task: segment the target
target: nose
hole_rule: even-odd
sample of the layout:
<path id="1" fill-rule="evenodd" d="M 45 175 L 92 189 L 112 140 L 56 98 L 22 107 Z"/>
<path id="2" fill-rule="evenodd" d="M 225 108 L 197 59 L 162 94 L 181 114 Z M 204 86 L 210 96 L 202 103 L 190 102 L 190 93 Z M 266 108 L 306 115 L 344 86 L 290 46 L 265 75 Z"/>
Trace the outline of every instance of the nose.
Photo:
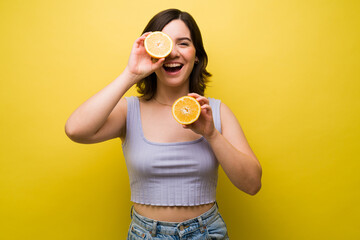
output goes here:
<path id="1" fill-rule="evenodd" d="M 171 52 L 168 56 L 168 58 L 175 58 L 179 56 L 179 52 L 176 46 L 174 45 Z"/>

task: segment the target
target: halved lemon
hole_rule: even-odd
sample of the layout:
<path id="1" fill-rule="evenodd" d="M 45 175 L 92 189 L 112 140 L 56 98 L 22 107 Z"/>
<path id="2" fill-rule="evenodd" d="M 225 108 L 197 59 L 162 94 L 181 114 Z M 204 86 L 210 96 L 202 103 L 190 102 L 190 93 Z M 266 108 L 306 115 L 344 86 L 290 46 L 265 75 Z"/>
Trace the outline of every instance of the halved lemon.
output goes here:
<path id="1" fill-rule="evenodd" d="M 173 42 L 170 37 L 166 34 L 162 32 L 158 31 L 154 31 L 147 36 L 144 41 L 144 44 L 146 52 L 151 56 L 158 59 L 163 58 L 167 56 L 171 53 L 173 46 Z"/>
<path id="2" fill-rule="evenodd" d="M 176 121 L 180 123 L 181 124 L 188 125 L 194 122 L 199 118 L 201 111 L 201 107 L 199 103 L 195 98 L 188 96 L 184 96 L 176 100 L 172 106 L 172 113 Z"/>

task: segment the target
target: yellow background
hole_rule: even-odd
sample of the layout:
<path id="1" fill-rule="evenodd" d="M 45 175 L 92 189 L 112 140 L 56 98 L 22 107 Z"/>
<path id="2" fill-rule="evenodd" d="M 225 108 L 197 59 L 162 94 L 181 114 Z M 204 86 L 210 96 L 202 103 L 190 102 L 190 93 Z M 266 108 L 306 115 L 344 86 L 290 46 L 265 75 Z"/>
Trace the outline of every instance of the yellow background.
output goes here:
<path id="1" fill-rule="evenodd" d="M 237 190 L 220 170 L 218 189 L 218 200 L 222 214 L 227 223 L 231 239 L 274 239 L 278 240 L 329 239 L 360 239 L 359 210 L 360 92 L 360 2 L 343 0 L 205 1 L 184 0 L 177 2 L 172 1 L 70 0 L 55 1 L 45 0 L 1 0 L 0 5 L 0 54 L 1 58 L 0 85 L 1 132 L 0 159 L 0 240 L 100 240 L 125 239 L 129 223 L 130 197 L 129 181 L 119 139 L 92 145 L 84 145 L 71 142 L 64 133 L 64 125 L 71 112 L 84 101 L 118 76 L 126 65 L 133 41 L 138 37 L 150 18 L 161 10 L 172 7 L 187 11 L 193 15 L 201 29 L 209 59 L 208 70 L 214 75 L 206 95 L 221 99 L 231 108 L 238 118 L 252 147 L 263 166 L 263 188 L 256 196 L 249 196 Z M 133 88 L 127 95 L 136 94 Z"/>

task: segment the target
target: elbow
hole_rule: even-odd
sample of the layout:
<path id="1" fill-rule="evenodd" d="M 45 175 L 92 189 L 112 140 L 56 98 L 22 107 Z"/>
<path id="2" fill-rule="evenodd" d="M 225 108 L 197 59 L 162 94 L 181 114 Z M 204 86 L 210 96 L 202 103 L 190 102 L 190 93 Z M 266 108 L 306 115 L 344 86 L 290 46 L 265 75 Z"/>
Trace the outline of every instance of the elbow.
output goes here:
<path id="1" fill-rule="evenodd" d="M 253 182 L 251 191 L 249 191 L 249 194 L 253 196 L 257 194 L 260 190 L 262 186 L 261 177 L 262 179 L 262 168 L 260 164 L 258 164 L 258 167 L 256 176 Z"/>
<path id="2" fill-rule="evenodd" d="M 82 130 L 82 129 L 66 124 L 65 127 L 65 133 L 68 137 L 70 139 L 74 142 L 84 144 L 90 144 L 95 143 L 100 141 L 96 140 L 96 132 L 95 134 L 91 134 Z"/>
<path id="3" fill-rule="evenodd" d="M 258 175 L 257 180 L 255 181 L 251 190 L 249 193 L 249 194 L 253 196 L 257 194 L 260 190 L 262 186 L 261 180 L 262 172 L 260 167 L 259 176 Z"/>
<path id="4" fill-rule="evenodd" d="M 260 190 L 261 188 L 261 182 L 259 182 L 259 183 L 255 185 L 250 189 L 249 189 L 247 193 L 252 196 L 256 195 Z"/>
<path id="5" fill-rule="evenodd" d="M 71 126 L 67 123 L 65 126 L 65 133 L 69 139 L 70 139 L 75 142 L 79 143 L 83 143 L 83 137 L 81 133 L 78 129 L 72 126 Z"/>
<path id="6" fill-rule="evenodd" d="M 256 195 L 260 190 L 262 186 L 261 177 L 262 179 L 262 170 L 260 166 L 259 167 L 256 173 L 254 173 L 254 175 L 248 179 L 247 184 L 243 187 L 243 191 L 248 194 L 252 196 Z"/>
<path id="7" fill-rule="evenodd" d="M 76 130 L 70 127 L 66 124 L 65 127 L 65 133 L 69 139 L 70 139 L 75 142 L 77 142 L 78 137 L 79 138 L 77 133 Z"/>
<path id="8" fill-rule="evenodd" d="M 238 183 L 240 184 L 234 184 L 237 188 L 245 193 L 250 195 L 253 196 L 257 194 L 260 190 L 262 185 L 261 184 L 261 180 L 259 179 L 255 179 L 257 180 L 253 180 L 246 183 L 248 184 L 244 184 Z"/>

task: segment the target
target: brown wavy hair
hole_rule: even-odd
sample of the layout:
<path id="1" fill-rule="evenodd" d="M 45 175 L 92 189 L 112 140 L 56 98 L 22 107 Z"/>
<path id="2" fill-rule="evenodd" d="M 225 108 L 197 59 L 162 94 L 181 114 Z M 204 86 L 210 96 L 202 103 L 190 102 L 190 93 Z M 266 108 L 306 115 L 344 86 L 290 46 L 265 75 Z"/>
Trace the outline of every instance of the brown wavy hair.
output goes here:
<path id="1" fill-rule="evenodd" d="M 192 71 L 190 75 L 189 92 L 193 92 L 202 95 L 204 95 L 205 90 L 208 79 L 211 75 L 206 69 L 208 62 L 208 58 L 205 50 L 203 44 L 201 33 L 199 28 L 192 16 L 189 13 L 181 11 L 177 9 L 168 9 L 158 13 L 152 18 L 144 29 L 142 34 L 146 32 L 156 31 L 160 31 L 169 23 L 173 20 L 180 19 L 186 24 L 190 31 L 192 40 L 196 51 L 196 57 L 198 58 L 198 62 L 194 66 Z M 145 78 L 141 80 L 137 83 L 137 90 L 143 99 L 148 100 L 152 99 L 156 93 L 157 83 L 157 78 L 155 73 L 153 73 Z"/>

